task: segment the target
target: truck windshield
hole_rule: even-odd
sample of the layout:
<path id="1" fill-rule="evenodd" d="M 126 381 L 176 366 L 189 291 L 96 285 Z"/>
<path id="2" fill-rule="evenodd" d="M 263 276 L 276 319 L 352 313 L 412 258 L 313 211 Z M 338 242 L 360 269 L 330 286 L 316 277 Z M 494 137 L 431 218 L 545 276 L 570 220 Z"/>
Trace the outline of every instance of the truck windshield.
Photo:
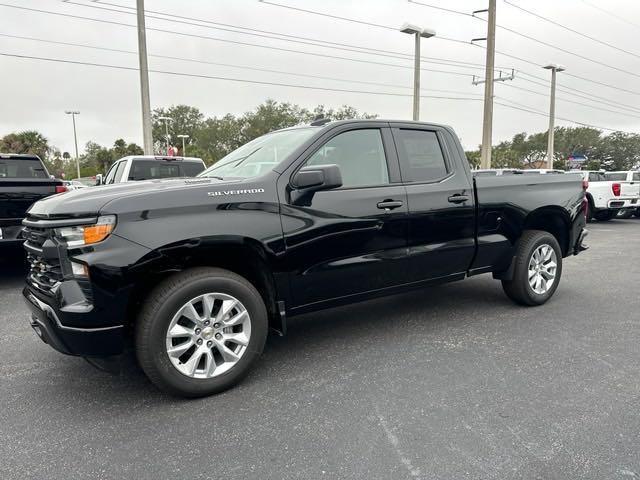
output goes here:
<path id="1" fill-rule="evenodd" d="M 282 161 L 293 151 L 318 131 L 317 128 L 309 127 L 273 132 L 257 138 L 251 141 L 227 155 L 199 175 L 199 177 L 216 177 L 249 178 L 261 175 L 272 169 Z"/>
<path id="2" fill-rule="evenodd" d="M 49 178 L 46 171 L 39 160 L 26 158 L 14 159 L 10 159 L 0 158 L 0 178 Z"/>

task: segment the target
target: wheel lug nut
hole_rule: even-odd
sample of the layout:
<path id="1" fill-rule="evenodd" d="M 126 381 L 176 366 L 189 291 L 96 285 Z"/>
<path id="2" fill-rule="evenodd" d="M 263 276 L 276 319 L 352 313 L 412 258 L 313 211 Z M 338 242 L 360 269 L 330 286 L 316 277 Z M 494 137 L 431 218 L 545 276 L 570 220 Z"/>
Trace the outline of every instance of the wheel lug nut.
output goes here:
<path id="1" fill-rule="evenodd" d="M 222 335 L 219 333 L 218 332 L 215 336 L 215 338 L 219 340 L 220 339 L 222 338 Z"/>
<path id="2" fill-rule="evenodd" d="M 205 322 L 204 320 L 204 325 L 207 326 L 211 323 L 209 322 L 211 321 L 207 320 Z"/>
<path id="3" fill-rule="evenodd" d="M 198 339 L 197 342 L 198 345 L 200 345 L 204 342 L 203 341 L 202 339 Z"/>
<path id="4" fill-rule="evenodd" d="M 196 335 L 199 335 L 201 333 L 201 329 L 200 328 L 196 328 L 195 331 Z"/>
<path id="5" fill-rule="evenodd" d="M 220 323 L 214 323 L 214 328 L 220 328 Z"/>
<path id="6" fill-rule="evenodd" d="M 207 347 L 212 347 L 213 343 L 212 341 L 208 341 L 207 343 Z"/>

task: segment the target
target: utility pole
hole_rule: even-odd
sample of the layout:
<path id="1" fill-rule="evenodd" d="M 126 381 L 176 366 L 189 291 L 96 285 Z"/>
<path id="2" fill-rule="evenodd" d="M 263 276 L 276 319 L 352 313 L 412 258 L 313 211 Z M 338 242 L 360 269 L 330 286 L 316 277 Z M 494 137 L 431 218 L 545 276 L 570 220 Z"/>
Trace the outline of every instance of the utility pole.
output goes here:
<path id="1" fill-rule="evenodd" d="M 555 103 L 556 81 L 556 74 L 565 70 L 565 68 L 556 64 L 550 64 L 543 67 L 544 68 L 550 70 L 552 74 L 551 81 L 550 103 L 549 120 L 547 155 L 547 169 L 553 169 L 554 155 L 554 143 Z"/>
<path id="2" fill-rule="evenodd" d="M 169 154 L 170 142 L 170 138 L 168 128 L 168 123 L 172 121 L 172 117 L 163 116 L 162 117 L 158 117 L 158 120 L 160 120 L 164 121 L 165 126 L 166 142 L 166 152 L 167 156 Z"/>
<path id="3" fill-rule="evenodd" d="M 80 114 L 80 112 L 78 111 L 65 111 L 65 113 L 71 115 L 72 117 L 74 136 L 75 150 L 75 154 L 77 170 L 77 177 L 79 180 L 80 176 L 80 170 L 79 159 L 78 148 L 76 128 L 75 116 Z"/>
<path id="4" fill-rule="evenodd" d="M 487 169 L 491 167 L 492 137 L 493 104 L 494 90 L 494 76 L 495 54 L 496 7 L 496 0 L 489 0 L 486 54 L 485 73 L 484 108 L 483 115 L 483 129 L 481 153 L 481 168 Z"/>
<path id="5" fill-rule="evenodd" d="M 435 31 L 428 29 L 423 29 L 410 24 L 404 24 L 400 30 L 401 32 L 413 35 L 415 44 L 414 51 L 414 80 L 413 103 L 413 121 L 419 121 L 420 97 L 420 60 L 421 38 L 429 38 L 435 36 Z"/>
<path id="6" fill-rule="evenodd" d="M 183 147 L 182 152 L 182 156 L 186 157 L 186 152 L 185 139 L 189 138 L 189 135 L 183 134 L 179 134 L 181 135 L 177 135 L 177 137 L 182 139 L 182 145 Z"/>
<path id="7" fill-rule="evenodd" d="M 144 0 L 137 0 L 137 21 L 139 60 L 141 95 L 142 110 L 143 130 L 143 145 L 145 155 L 153 155 L 153 143 L 151 119 L 149 84 L 148 65 L 146 43 L 146 33 L 144 4 Z"/>

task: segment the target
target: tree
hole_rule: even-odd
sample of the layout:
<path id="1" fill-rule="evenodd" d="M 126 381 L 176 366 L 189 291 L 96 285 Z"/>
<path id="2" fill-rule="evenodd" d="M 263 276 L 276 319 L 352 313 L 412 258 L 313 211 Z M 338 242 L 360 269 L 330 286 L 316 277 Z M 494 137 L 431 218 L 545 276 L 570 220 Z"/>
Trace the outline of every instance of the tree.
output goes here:
<path id="1" fill-rule="evenodd" d="M 35 154 L 43 160 L 47 160 L 51 151 L 47 138 L 40 133 L 34 130 L 29 130 L 16 133 L 11 133 L 0 139 L 0 151 L 4 152 L 22 154 Z"/>
<path id="2" fill-rule="evenodd" d="M 621 132 L 613 132 L 603 138 L 594 151 L 594 157 L 600 161 L 602 168 L 609 170 L 627 170 L 635 168 L 640 162 L 640 135 Z"/>
<path id="3" fill-rule="evenodd" d="M 185 105 L 176 105 L 166 108 L 161 108 L 155 109 L 152 113 L 152 131 L 154 142 L 154 150 L 157 152 L 166 152 L 166 140 L 165 121 L 158 119 L 161 117 L 168 117 L 173 120 L 168 122 L 168 126 L 170 141 L 171 145 L 181 145 L 177 135 L 188 135 L 187 144 L 192 144 L 198 132 L 203 126 L 204 116 L 198 108 Z"/>

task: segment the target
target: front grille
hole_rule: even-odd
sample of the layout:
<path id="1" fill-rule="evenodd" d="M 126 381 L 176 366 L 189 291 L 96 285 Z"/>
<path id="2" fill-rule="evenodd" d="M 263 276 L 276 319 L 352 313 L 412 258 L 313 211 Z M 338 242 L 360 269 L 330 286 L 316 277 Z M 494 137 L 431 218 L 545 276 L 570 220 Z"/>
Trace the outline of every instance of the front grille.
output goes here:
<path id="1" fill-rule="evenodd" d="M 51 238 L 52 230 L 48 229 L 32 227 L 25 227 L 22 234 L 25 241 L 24 245 L 27 253 L 27 260 L 30 266 L 30 270 L 27 279 L 29 283 L 45 293 L 51 293 L 52 289 L 58 285 L 63 279 L 63 273 L 59 258 L 45 258 L 43 252 L 46 242 Z"/>

